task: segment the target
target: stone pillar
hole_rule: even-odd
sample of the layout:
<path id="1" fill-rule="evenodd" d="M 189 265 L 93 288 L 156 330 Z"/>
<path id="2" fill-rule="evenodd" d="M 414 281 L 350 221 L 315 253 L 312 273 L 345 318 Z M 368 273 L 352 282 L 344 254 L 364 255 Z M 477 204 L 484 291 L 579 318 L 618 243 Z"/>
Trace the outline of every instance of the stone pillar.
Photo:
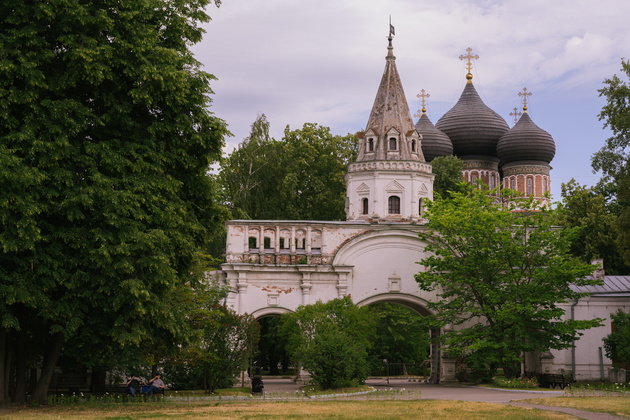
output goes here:
<path id="1" fill-rule="evenodd" d="M 455 371 L 456 359 L 446 359 L 442 358 L 441 361 L 440 384 L 449 385 L 460 384 L 455 375 Z"/>

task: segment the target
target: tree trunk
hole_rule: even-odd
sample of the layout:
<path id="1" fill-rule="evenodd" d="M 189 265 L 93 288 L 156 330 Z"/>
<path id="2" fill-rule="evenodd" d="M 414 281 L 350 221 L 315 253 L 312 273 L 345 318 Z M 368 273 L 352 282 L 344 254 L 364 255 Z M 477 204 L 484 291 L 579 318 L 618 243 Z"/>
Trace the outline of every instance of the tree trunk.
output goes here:
<path id="1" fill-rule="evenodd" d="M 5 388 L 5 376 L 9 375 L 5 370 L 5 365 L 4 360 L 8 353 L 7 349 L 8 345 L 7 340 L 7 333 L 4 331 L 0 331 L 0 405 L 3 405 L 7 403 L 5 396 L 8 392 Z"/>
<path id="2" fill-rule="evenodd" d="M 18 333 L 17 344 L 16 371 L 16 385 L 14 402 L 18 403 L 22 403 L 26 402 L 26 377 L 27 373 L 26 364 L 26 337 L 24 332 Z"/>
<path id="3" fill-rule="evenodd" d="M 12 367 L 15 354 L 15 344 L 16 344 L 12 338 L 12 334 L 7 337 L 6 342 L 6 350 L 4 360 L 4 392 L 2 397 L 5 403 L 9 403 L 11 400 L 10 396 L 11 392 L 12 384 L 12 375 L 13 371 Z"/>
<path id="4" fill-rule="evenodd" d="M 54 372 L 54 370 L 61 352 L 63 341 L 63 333 L 57 333 L 50 337 L 46 345 L 42 368 L 40 378 L 36 386 L 31 400 L 41 405 L 47 404 L 47 396 L 48 388 Z"/>

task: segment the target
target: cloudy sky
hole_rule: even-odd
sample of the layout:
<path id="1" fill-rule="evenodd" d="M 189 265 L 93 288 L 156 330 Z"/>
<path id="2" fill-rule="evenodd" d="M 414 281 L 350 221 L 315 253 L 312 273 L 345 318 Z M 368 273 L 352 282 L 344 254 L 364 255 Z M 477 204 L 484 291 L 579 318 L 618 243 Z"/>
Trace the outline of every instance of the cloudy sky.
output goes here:
<path id="1" fill-rule="evenodd" d="M 591 171 L 590 158 L 610 134 L 597 118 L 604 102 L 598 93 L 604 79 L 620 73 L 621 58 L 630 58 L 629 0 L 344 0 L 224 0 L 220 7 L 208 9 L 213 20 L 207 25 L 204 40 L 192 49 L 207 71 L 215 75 L 212 111 L 227 122 L 234 136 L 228 139 L 226 151 L 230 151 L 248 135 L 251 124 L 260 113 L 267 114 L 273 138 L 281 139 L 284 127 L 299 128 L 306 122 L 329 126 L 334 134 L 354 133 L 365 128 L 385 64 L 389 15 L 396 30 L 393 51 L 412 115 L 421 107 L 416 95 L 424 88 L 429 94 L 427 113 L 434 123 L 457 102 L 465 84 L 466 64 L 458 59 L 470 46 L 479 57 L 472 70 L 475 87 L 486 104 L 513 126 L 511 111 L 521 105 L 518 94 L 525 86 L 531 93 L 528 112 L 536 124 L 550 133 L 556 142 L 556 156 L 552 162 L 552 192 L 555 200 L 560 200 L 560 184 L 574 178 L 583 184 L 594 185 L 600 177 Z"/>

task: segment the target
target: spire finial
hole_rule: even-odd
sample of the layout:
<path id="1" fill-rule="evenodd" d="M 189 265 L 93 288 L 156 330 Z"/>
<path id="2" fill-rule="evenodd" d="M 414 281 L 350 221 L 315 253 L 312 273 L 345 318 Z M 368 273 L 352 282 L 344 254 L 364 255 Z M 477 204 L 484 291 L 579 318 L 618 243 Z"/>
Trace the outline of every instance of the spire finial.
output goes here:
<path id="1" fill-rule="evenodd" d="M 419 113 L 413 116 L 417 117 L 422 117 L 420 116 L 426 114 L 426 98 L 428 98 L 431 96 L 423 89 L 422 89 L 420 94 L 416 94 L 417 98 L 421 98 L 422 110 L 422 114 Z"/>
<path id="2" fill-rule="evenodd" d="M 518 121 L 518 116 L 519 118 L 522 114 L 518 109 L 516 106 L 513 111 L 509 115 L 513 117 L 514 119 L 514 123 L 515 125 Z"/>
<path id="3" fill-rule="evenodd" d="M 471 83 L 473 77 L 471 73 L 472 65 L 472 59 L 479 59 L 479 55 L 472 55 L 472 50 L 469 46 L 466 50 L 467 51 L 467 55 L 460 55 L 460 60 L 467 60 L 467 64 L 466 65 L 468 73 L 466 74 L 467 83 Z"/>
<path id="4" fill-rule="evenodd" d="M 532 95 L 532 93 L 528 91 L 526 87 L 524 87 L 522 91 L 517 94 L 522 97 L 523 108 L 523 112 L 526 113 L 527 113 L 527 105 L 528 101 L 527 97 Z"/>
<path id="5" fill-rule="evenodd" d="M 389 17 L 389 33 L 388 37 L 389 45 L 390 52 L 393 48 L 392 44 L 393 36 L 395 36 L 395 29 L 393 25 L 391 23 L 391 14 Z"/>

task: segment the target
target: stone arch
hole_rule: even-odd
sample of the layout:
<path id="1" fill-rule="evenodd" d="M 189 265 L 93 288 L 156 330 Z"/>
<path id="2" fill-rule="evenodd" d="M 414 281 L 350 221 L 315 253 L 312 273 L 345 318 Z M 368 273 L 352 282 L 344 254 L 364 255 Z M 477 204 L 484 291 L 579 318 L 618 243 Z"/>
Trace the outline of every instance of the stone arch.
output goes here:
<path id="1" fill-rule="evenodd" d="M 408 307 L 422 316 L 432 315 L 432 313 L 427 307 L 428 302 L 424 299 L 414 295 L 398 293 L 385 293 L 372 296 L 356 303 L 359 306 L 366 306 L 379 303 L 393 303 Z M 430 359 L 431 367 L 431 375 L 428 381 L 435 384 L 440 383 L 441 361 L 441 351 L 439 341 L 440 329 L 430 329 L 431 343 Z"/>
<path id="2" fill-rule="evenodd" d="M 282 307 L 265 307 L 255 310 L 250 314 L 257 320 L 264 317 L 271 316 L 280 316 L 284 314 L 293 312 L 292 310 Z"/>

